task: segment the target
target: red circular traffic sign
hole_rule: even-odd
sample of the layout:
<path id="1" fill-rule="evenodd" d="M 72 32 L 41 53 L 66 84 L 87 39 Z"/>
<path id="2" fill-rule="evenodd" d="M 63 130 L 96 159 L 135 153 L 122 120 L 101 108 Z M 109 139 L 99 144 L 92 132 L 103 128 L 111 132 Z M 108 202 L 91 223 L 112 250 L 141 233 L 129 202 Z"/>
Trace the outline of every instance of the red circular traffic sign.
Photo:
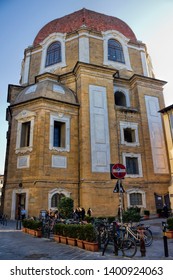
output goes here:
<path id="1" fill-rule="evenodd" d="M 118 164 L 114 164 L 112 167 L 112 175 L 116 178 L 120 179 L 125 177 L 126 173 L 126 168 L 123 164 L 117 163 Z"/>

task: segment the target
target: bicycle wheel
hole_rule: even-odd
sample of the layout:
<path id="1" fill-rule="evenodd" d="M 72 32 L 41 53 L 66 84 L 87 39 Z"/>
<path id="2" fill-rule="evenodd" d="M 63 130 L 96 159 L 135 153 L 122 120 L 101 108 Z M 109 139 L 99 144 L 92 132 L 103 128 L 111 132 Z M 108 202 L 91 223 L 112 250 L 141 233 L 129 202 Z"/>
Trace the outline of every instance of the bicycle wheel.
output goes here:
<path id="1" fill-rule="evenodd" d="M 108 237 L 105 241 L 102 253 L 102 257 L 103 256 L 106 250 L 107 246 L 109 242 L 109 238 Z"/>
<path id="2" fill-rule="evenodd" d="M 121 247 L 122 252 L 124 256 L 131 258 L 136 254 L 137 250 L 136 242 L 134 240 L 127 238 L 129 239 L 126 239 L 122 240 Z"/>
<path id="3" fill-rule="evenodd" d="M 148 247 L 152 244 L 153 240 L 153 236 L 151 230 L 147 229 L 145 229 L 144 232 L 144 236 L 145 246 Z"/>

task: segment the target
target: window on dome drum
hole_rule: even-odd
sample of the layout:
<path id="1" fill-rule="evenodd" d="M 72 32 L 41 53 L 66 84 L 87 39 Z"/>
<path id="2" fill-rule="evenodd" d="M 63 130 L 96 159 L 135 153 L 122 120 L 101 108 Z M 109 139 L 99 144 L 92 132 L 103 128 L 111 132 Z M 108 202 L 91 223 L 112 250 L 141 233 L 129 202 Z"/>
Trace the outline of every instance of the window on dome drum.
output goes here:
<path id="1" fill-rule="evenodd" d="M 138 158 L 136 157 L 126 157 L 126 170 L 127 174 L 139 174 Z"/>
<path id="2" fill-rule="evenodd" d="M 56 147 L 60 147 L 65 148 L 65 123 L 58 121 L 54 121 L 54 129 L 53 142 L 53 146 Z"/>
<path id="3" fill-rule="evenodd" d="M 125 63 L 123 51 L 123 49 L 120 43 L 117 41 L 113 39 L 109 39 L 108 42 L 108 60 L 111 60 L 116 62 Z"/>
<path id="4" fill-rule="evenodd" d="M 131 206 L 142 205 L 143 204 L 142 201 L 142 194 L 140 193 L 132 193 L 129 195 L 130 199 L 130 204 Z"/>
<path id="5" fill-rule="evenodd" d="M 126 107 L 126 97 L 124 93 L 120 91 L 116 91 L 114 95 L 115 103 L 115 105 L 122 106 Z"/>
<path id="6" fill-rule="evenodd" d="M 133 143 L 136 142 L 135 134 L 135 130 L 127 127 L 127 128 L 124 129 L 124 140 L 129 143 Z"/>
<path id="7" fill-rule="evenodd" d="M 22 123 L 21 131 L 20 146 L 21 147 L 29 147 L 30 145 L 30 138 L 31 122 L 29 121 L 27 122 Z"/>
<path id="8" fill-rule="evenodd" d="M 52 196 L 51 201 L 51 206 L 52 208 L 57 207 L 58 207 L 60 201 L 62 197 L 65 197 L 65 195 L 61 193 L 56 193 Z"/>
<path id="9" fill-rule="evenodd" d="M 45 65 L 46 67 L 57 63 L 61 62 L 61 43 L 58 41 L 53 43 L 48 47 L 47 52 L 46 59 L 46 63 Z"/>

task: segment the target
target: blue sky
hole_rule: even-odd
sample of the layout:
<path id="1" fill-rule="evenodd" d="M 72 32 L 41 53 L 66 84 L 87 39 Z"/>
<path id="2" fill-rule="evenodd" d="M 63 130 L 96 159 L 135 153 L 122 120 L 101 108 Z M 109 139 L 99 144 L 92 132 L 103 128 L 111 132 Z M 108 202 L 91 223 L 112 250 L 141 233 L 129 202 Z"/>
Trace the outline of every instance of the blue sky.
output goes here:
<path id="1" fill-rule="evenodd" d="M 167 106 L 173 104 L 173 86 L 172 69 L 173 57 L 172 53 L 173 47 L 173 0 L 146 0 L 144 1 L 134 0 L 68 0 L 70 1 L 54 0 L 0 0 L 0 39 L 1 43 L 0 60 L 0 122 L 1 126 L 0 143 L 0 174 L 4 173 L 4 164 L 6 145 L 6 139 L 7 123 L 5 119 L 7 105 L 7 94 L 8 84 L 19 84 L 21 65 L 25 48 L 32 44 L 35 37 L 40 29 L 47 23 L 52 20 L 63 16 L 83 8 L 85 8 L 113 16 L 117 17 L 126 22 L 132 29 L 139 40 L 146 44 L 153 63 L 154 71 L 157 78 L 168 82 L 164 89 L 165 105 Z"/>

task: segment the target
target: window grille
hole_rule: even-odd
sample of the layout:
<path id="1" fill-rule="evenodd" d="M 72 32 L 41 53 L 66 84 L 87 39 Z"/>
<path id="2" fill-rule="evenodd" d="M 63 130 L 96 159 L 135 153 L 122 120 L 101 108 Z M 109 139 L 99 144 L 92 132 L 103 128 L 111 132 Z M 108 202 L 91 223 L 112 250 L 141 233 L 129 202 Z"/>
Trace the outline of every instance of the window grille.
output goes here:
<path id="1" fill-rule="evenodd" d="M 61 43 L 59 42 L 55 42 L 53 43 L 49 46 L 47 50 L 46 63 L 45 65 L 46 67 L 57 63 L 61 62 Z"/>
<path id="2" fill-rule="evenodd" d="M 117 41 L 113 39 L 110 39 L 108 42 L 108 60 L 117 61 L 115 62 L 125 63 L 123 51 L 121 44 Z"/>

